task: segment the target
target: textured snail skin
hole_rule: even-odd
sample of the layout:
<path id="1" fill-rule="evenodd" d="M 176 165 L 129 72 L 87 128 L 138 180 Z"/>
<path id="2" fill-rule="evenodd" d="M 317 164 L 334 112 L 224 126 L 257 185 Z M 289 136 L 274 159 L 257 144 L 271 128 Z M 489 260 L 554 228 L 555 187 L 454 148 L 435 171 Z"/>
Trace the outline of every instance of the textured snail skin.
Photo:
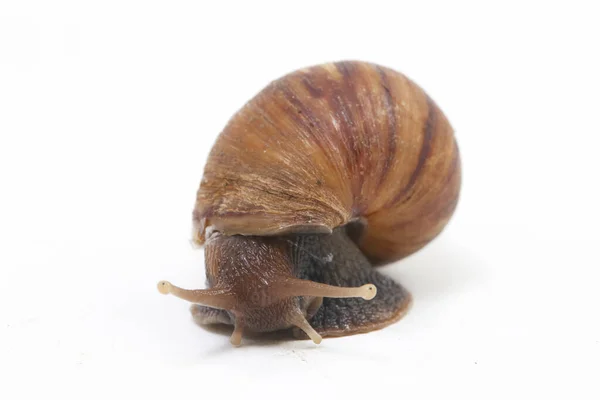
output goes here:
<path id="1" fill-rule="evenodd" d="M 269 237 L 235 235 L 231 236 L 215 235 L 208 240 L 205 247 L 208 287 L 228 288 L 235 295 L 236 302 L 225 310 L 196 305 L 191 308 L 194 317 L 201 325 L 218 323 L 231 324 L 243 322 L 244 327 L 253 332 L 266 332 L 290 328 L 288 317 L 298 311 L 303 314 L 317 332 L 323 336 L 341 336 L 371 331 L 388 325 L 399 319 L 407 312 L 412 300 L 408 291 L 388 277 L 377 272 L 346 233 L 346 227 L 339 227 L 330 235 L 295 234 Z M 284 281 L 289 277 L 344 286 L 358 287 L 367 283 L 377 285 L 377 295 L 368 301 L 355 298 L 324 298 L 321 304 L 320 299 L 309 296 L 290 296 L 285 289 L 277 291 L 272 288 L 277 282 Z M 293 333 L 298 337 L 305 337 L 301 330 L 296 329 Z"/>
<path id="2" fill-rule="evenodd" d="M 408 291 L 372 267 L 401 259 L 422 248 L 443 230 L 457 206 L 461 180 L 459 152 L 450 124 L 440 109 L 424 91 L 400 73 L 374 64 L 359 62 L 342 62 L 316 66 L 291 73 L 271 83 L 233 116 L 217 139 L 209 155 L 193 212 L 194 240 L 205 247 L 207 281 L 210 290 L 184 290 L 162 280 L 158 287 L 162 294 L 172 294 L 194 303 L 192 313 L 196 321 L 203 324 L 223 323 L 235 325 L 230 343 L 239 346 L 244 331 L 264 332 L 292 328 L 296 335 L 320 343 L 322 336 L 340 336 L 366 332 L 386 326 L 402 317 L 409 308 L 412 298 Z"/>
<path id="3" fill-rule="evenodd" d="M 362 221 L 365 228 L 359 240 L 359 248 L 376 266 L 404 258 L 422 248 L 443 230 L 454 211 L 458 201 L 461 178 L 459 151 L 450 124 L 440 109 L 424 91 L 403 75 L 385 67 L 363 62 L 339 62 L 299 70 L 272 82 L 233 116 L 218 138 L 209 156 L 197 197 L 194 215 L 196 241 L 203 245 L 208 227 L 227 235 L 276 235 L 295 232 L 330 232 L 336 227 L 355 221 Z"/>

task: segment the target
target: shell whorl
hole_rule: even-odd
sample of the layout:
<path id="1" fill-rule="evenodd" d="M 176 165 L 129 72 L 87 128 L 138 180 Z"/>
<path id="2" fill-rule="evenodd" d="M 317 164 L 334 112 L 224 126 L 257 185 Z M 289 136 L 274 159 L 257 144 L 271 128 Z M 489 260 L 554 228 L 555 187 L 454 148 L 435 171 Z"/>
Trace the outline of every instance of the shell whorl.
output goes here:
<path id="1" fill-rule="evenodd" d="M 403 258 L 422 248 L 443 230 L 456 208 L 461 184 L 461 173 L 459 152 L 451 126 L 441 110 L 425 92 L 405 76 L 388 68 L 365 62 L 340 62 L 310 67 L 290 73 L 272 82 L 235 114 L 218 137 L 210 153 L 197 196 L 194 213 L 195 241 L 203 245 L 207 228 L 229 235 L 274 235 L 295 232 L 326 232 L 355 220 L 364 220 L 366 228 L 358 244 L 363 252 L 377 265 Z"/>

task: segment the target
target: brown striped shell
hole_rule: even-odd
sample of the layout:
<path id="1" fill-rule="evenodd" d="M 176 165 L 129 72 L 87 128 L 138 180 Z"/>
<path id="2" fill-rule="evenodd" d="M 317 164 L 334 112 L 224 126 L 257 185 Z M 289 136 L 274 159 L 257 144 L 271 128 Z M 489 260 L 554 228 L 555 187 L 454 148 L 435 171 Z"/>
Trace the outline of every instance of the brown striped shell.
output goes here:
<path id="1" fill-rule="evenodd" d="M 365 228 L 358 243 L 362 251 L 377 265 L 400 259 L 417 251 L 437 236 L 446 225 L 457 205 L 461 180 L 459 152 L 450 123 L 440 109 L 422 89 L 402 74 L 384 67 L 364 62 L 339 62 L 301 69 L 272 82 L 233 116 L 217 139 L 210 153 L 197 196 L 194 213 L 195 240 L 202 245 L 211 231 L 217 231 L 227 235 L 275 235 L 293 232 L 326 232 L 353 221 L 363 221 Z"/>

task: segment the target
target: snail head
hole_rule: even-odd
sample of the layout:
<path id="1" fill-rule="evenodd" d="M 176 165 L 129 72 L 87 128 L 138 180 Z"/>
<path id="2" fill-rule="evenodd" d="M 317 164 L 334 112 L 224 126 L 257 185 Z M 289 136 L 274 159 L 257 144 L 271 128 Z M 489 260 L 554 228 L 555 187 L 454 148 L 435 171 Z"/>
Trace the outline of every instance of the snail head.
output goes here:
<path id="1" fill-rule="evenodd" d="M 244 329 L 259 332 L 272 331 L 296 327 L 305 332 L 308 337 L 318 344 L 322 338 L 312 327 L 308 321 L 314 315 L 321 305 L 324 297 L 344 298 L 357 297 L 369 300 L 375 297 L 377 290 L 374 284 L 366 284 L 359 287 L 339 287 L 297 278 L 294 274 L 292 251 L 287 240 L 281 237 L 266 237 L 213 235 L 206 243 L 205 252 L 207 281 L 210 288 L 195 290 L 182 289 L 166 281 L 158 282 L 158 291 L 163 294 L 170 294 L 190 302 L 226 311 L 235 326 L 230 342 L 234 345 L 240 345 Z"/>

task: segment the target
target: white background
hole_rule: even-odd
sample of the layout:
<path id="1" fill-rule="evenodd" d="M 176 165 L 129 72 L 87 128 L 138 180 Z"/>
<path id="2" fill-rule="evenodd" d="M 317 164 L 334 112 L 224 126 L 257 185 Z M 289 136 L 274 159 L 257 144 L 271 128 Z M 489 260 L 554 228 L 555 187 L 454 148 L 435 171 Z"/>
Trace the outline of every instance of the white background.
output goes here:
<path id="1" fill-rule="evenodd" d="M 174 1 L 2 1 L 0 5 L 0 361 L 3 399 L 42 398 L 57 394 L 63 398 L 209 398 L 372 398 L 534 398 L 549 394 L 578 399 L 600 398 L 599 194 L 600 23 L 594 1 L 535 2 L 367 1 L 226 2 Z M 416 301 L 408 316 L 391 327 L 368 334 L 324 341 L 319 347 L 309 342 L 259 342 L 246 340 L 240 349 L 229 346 L 228 334 L 204 330 L 192 323 L 186 302 L 158 294 L 155 283 L 164 278 L 186 287 L 204 287 L 203 253 L 190 245 L 191 211 L 207 153 L 229 116 L 271 80 L 303 66 L 345 59 L 372 61 L 402 71 L 427 90 L 452 122 L 462 151 L 464 179 L 460 205 L 450 225 L 439 238 L 414 256 L 382 270 L 410 288 Z"/>

